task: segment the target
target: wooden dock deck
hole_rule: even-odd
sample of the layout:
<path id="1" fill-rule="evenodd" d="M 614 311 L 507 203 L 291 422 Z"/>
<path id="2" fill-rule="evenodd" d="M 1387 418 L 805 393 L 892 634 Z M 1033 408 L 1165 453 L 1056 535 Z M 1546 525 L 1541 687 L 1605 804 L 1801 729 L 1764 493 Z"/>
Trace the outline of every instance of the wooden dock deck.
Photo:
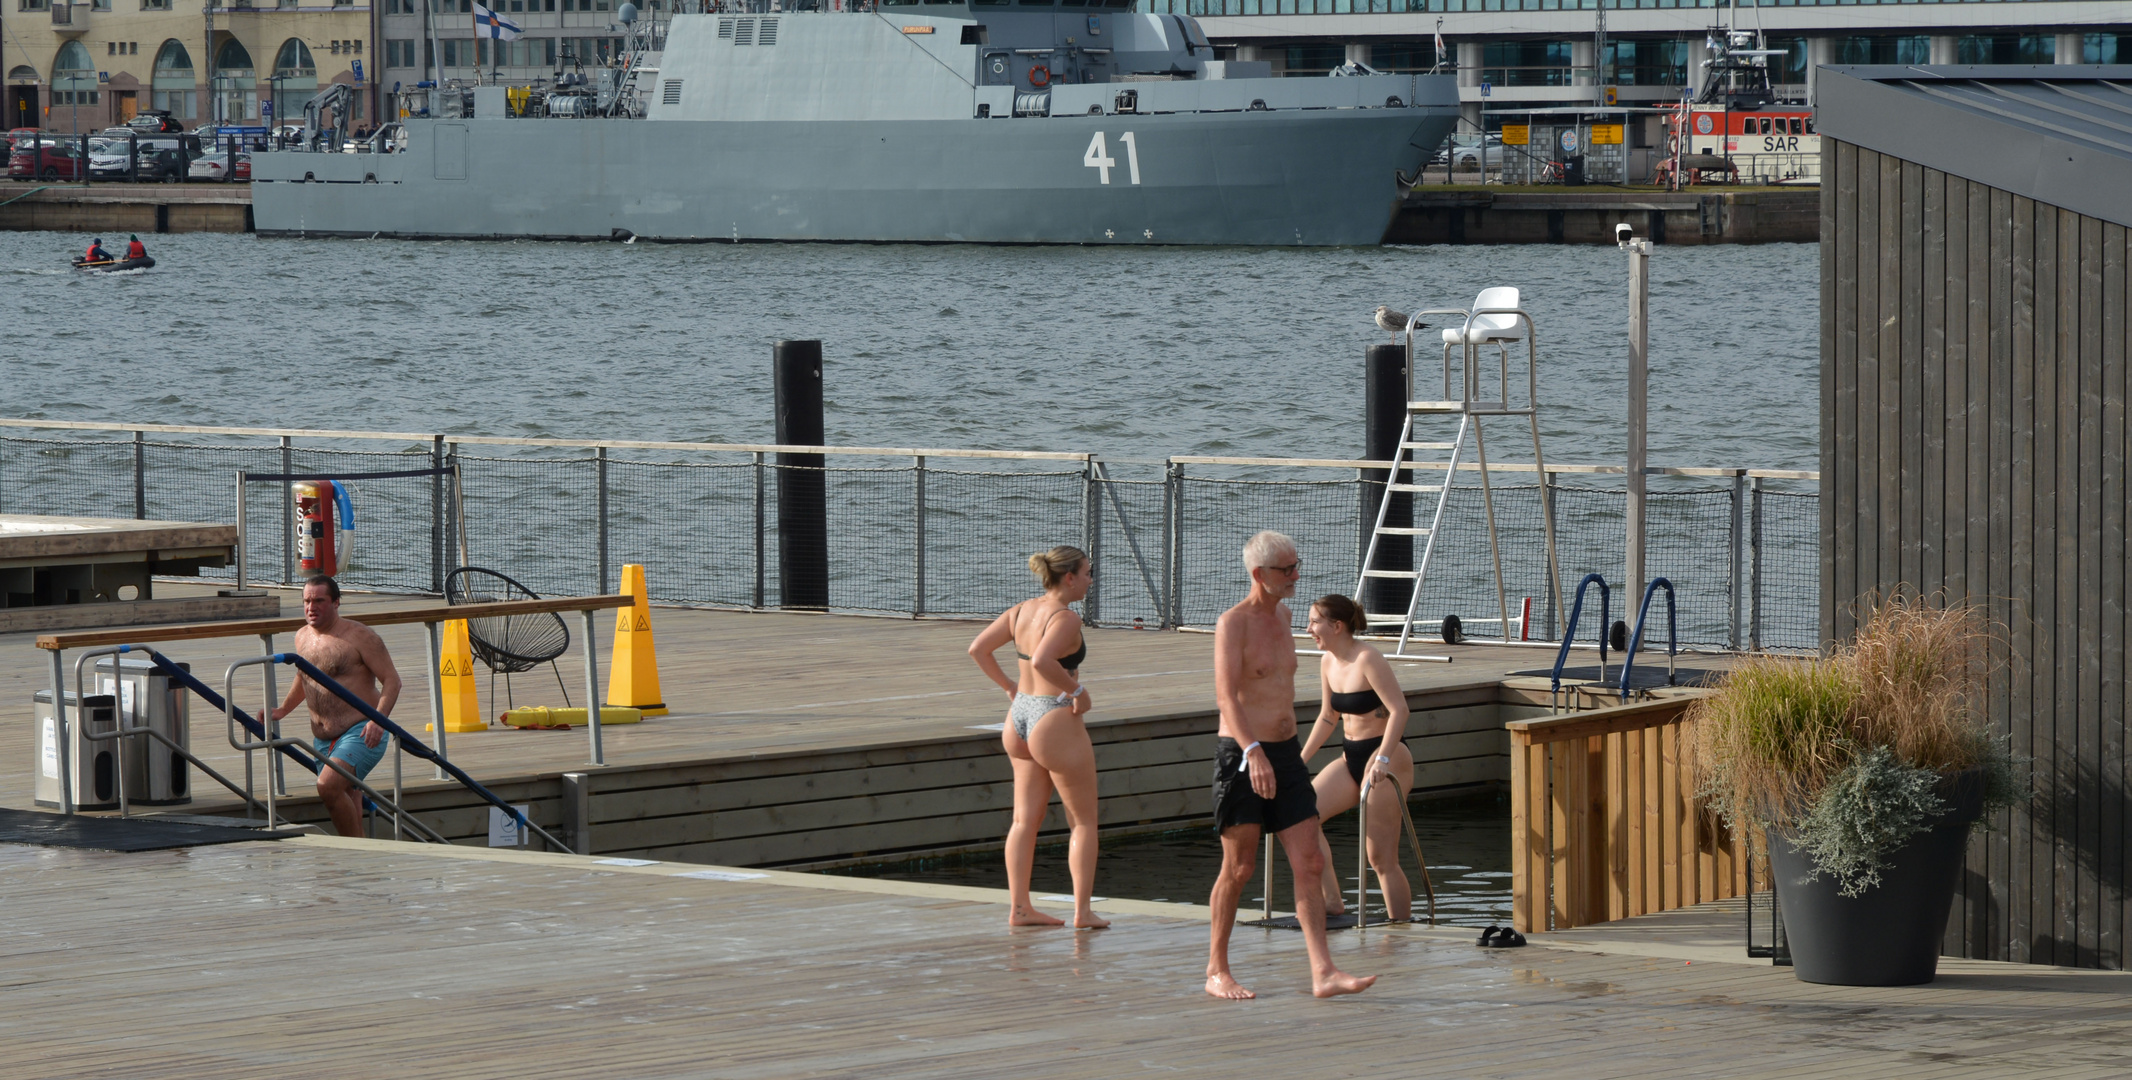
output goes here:
<path id="1" fill-rule="evenodd" d="M 2124 1076 L 2132 1030 L 2126 974 L 1948 960 L 1930 986 L 1870 989 L 1814 986 L 1735 954 L 1682 958 L 1680 937 L 1727 914 L 1690 910 L 1549 937 L 1520 950 L 1477 950 L 1465 931 L 1406 928 L 1334 935 L 1335 959 L 1348 971 L 1382 976 L 1367 994 L 1328 1002 L 1309 998 L 1302 942 L 1295 933 L 1239 928 L 1231 958 L 1259 1001 L 1225 1004 L 1201 994 L 1207 911 L 1187 905 L 1106 902 L 1112 930 L 1007 930 L 1003 893 L 886 881 L 670 865 L 612 866 L 589 857 L 311 838 L 130 854 L 0 845 L 0 981 L 13 1005 L 0 1018 L 9 1075 L 49 1077 L 591 1077 L 1109 1077 L 1133 1075 L 1575 1078 L 2096 1078 Z"/>
<path id="2" fill-rule="evenodd" d="M 977 623 L 658 608 L 653 611 L 668 716 L 604 729 L 607 765 L 589 769 L 587 733 L 499 730 L 447 736 L 451 760 L 564 836 L 574 850 L 739 865 L 813 865 L 888 852 L 939 851 L 997 844 L 1011 808 L 1011 777 L 995 734 L 1006 703 L 963 652 Z M 1206 814 L 1214 726 L 1210 634 L 1091 630 L 1088 668 L 1106 827 L 1128 829 L 1192 821 Z M 1395 665 L 1418 710 L 1408 729 L 1421 788 L 1458 789 L 1508 780 L 1508 745 L 1502 721 L 1538 711 L 1528 698 L 1505 699 L 1505 673 L 1544 666 L 1553 658 L 1544 648 L 1467 645 L 1448 649 L 1454 663 Z M 0 639 L 0 762 L 0 805 L 30 806 L 33 693 L 50 686 L 49 655 L 14 634 Z M 409 757 L 405 774 L 410 806 L 453 837 L 484 843 L 488 811 Z M 407 684 L 394 714 L 418 733 L 428 716 L 421 627 L 382 628 Z M 227 663 L 263 651 L 253 638 L 178 642 L 165 650 L 217 686 Z M 227 747 L 221 717 L 194 700 L 191 746 L 220 772 L 241 778 L 243 757 Z M 242 813 L 241 804 L 201 777 L 188 813 Z M 555 677 L 538 670 L 515 679 L 518 701 L 558 704 Z M 307 783 L 292 775 L 287 808 L 299 821 L 321 819 Z M 425 603 L 417 598 L 350 596 L 343 614 Z M 1306 715 L 1316 712 L 1315 665 L 1304 658 L 1297 689 Z M 561 668 L 574 701 L 583 694 L 576 642 Z M 598 636 L 603 670 L 612 637 L 603 615 Z M 583 796 L 563 782 L 565 773 L 587 773 Z M 248 672 L 249 702 L 259 698 L 257 674 Z M 483 709 L 497 713 L 482 675 Z M 390 784 L 389 761 L 372 778 Z"/>

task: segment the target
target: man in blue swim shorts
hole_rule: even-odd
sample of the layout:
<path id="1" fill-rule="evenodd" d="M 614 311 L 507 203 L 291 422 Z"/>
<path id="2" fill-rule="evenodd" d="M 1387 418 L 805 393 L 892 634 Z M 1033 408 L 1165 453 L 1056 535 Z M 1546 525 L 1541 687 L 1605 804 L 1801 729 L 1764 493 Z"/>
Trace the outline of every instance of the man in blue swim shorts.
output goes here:
<path id="1" fill-rule="evenodd" d="M 334 578 L 320 576 L 307 582 L 302 595 L 306 624 L 295 636 L 294 651 L 336 682 L 389 718 L 401 690 L 401 681 L 381 637 L 367 625 L 339 616 L 341 592 Z M 277 721 L 291 713 L 300 701 L 308 707 L 314 749 L 322 760 L 329 759 L 362 779 L 379 763 L 385 753 L 384 730 L 329 690 L 299 673 L 285 701 L 269 713 Z M 361 791 L 340 770 L 329 766 L 320 771 L 316 787 L 337 832 L 345 836 L 362 836 Z"/>

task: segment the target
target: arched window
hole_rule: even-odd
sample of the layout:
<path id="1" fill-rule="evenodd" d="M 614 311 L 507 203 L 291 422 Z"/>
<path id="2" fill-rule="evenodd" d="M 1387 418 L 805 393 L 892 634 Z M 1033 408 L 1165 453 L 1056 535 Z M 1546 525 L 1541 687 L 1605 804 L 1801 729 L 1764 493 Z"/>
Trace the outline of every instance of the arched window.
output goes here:
<path id="1" fill-rule="evenodd" d="M 254 69 L 252 58 L 241 42 L 234 38 L 227 38 L 216 54 L 215 66 L 218 73 L 241 74 L 247 78 L 252 76 Z"/>
<path id="2" fill-rule="evenodd" d="M 99 104 L 96 74 L 88 51 L 79 40 L 67 41 L 59 50 L 54 61 L 51 104 L 57 107 L 85 107 Z"/>
<path id="3" fill-rule="evenodd" d="M 40 78 L 36 69 L 28 65 L 17 65 L 9 71 L 7 78 L 13 82 L 35 82 Z"/>
<path id="4" fill-rule="evenodd" d="M 181 119 L 195 119 L 197 115 L 195 103 L 195 73 L 189 53 L 182 43 L 172 38 L 165 42 L 156 55 L 152 83 L 153 107 Z"/>
<path id="5" fill-rule="evenodd" d="M 300 77 L 307 76 L 315 78 L 316 71 L 312 56 L 308 48 L 302 41 L 292 38 L 285 42 L 278 52 L 275 67 L 275 75 L 280 76 Z"/>

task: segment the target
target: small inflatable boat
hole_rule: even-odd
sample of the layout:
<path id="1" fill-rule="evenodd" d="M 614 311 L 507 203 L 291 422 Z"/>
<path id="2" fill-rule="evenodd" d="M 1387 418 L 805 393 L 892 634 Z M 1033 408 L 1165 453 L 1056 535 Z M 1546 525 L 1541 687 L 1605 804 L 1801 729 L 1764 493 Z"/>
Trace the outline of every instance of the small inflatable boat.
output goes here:
<path id="1" fill-rule="evenodd" d="M 133 270 L 144 270 L 157 265 L 152 257 L 144 256 L 137 259 L 114 259 L 90 261 L 84 257 L 76 257 L 73 262 L 74 269 L 93 272 L 113 272 Z"/>

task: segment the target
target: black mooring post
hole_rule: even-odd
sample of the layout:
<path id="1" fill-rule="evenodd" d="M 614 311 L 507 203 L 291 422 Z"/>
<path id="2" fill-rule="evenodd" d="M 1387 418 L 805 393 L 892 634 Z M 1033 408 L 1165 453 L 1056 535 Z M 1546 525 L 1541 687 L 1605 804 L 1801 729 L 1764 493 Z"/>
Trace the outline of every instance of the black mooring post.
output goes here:
<path id="1" fill-rule="evenodd" d="M 1365 428 L 1365 459 L 1389 461 L 1398 455 L 1400 437 L 1406 417 L 1409 387 L 1404 346 L 1393 344 L 1372 345 L 1366 351 Z M 1406 613 L 1411 597 L 1411 582 L 1387 578 L 1369 578 L 1360 601 L 1368 613 Z M 1370 569 L 1413 569 L 1413 544 L 1410 535 L 1380 537 Z M 1404 492 L 1394 492 L 1382 524 L 1397 527 L 1412 527 L 1412 494 Z M 1376 502 L 1366 501 L 1362 526 L 1365 551 L 1375 524 Z M 1388 470 L 1368 470 L 1371 494 L 1379 493 L 1388 476 Z M 1401 472 L 1401 482 L 1413 482 L 1411 473 Z"/>
<path id="2" fill-rule="evenodd" d="M 824 455 L 780 452 L 777 456 L 777 505 L 780 606 L 789 609 L 827 610 L 828 600 Z M 772 346 L 776 443 L 783 445 L 823 445 L 824 427 L 821 342 L 817 340 L 778 341 Z"/>

